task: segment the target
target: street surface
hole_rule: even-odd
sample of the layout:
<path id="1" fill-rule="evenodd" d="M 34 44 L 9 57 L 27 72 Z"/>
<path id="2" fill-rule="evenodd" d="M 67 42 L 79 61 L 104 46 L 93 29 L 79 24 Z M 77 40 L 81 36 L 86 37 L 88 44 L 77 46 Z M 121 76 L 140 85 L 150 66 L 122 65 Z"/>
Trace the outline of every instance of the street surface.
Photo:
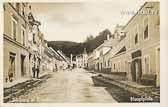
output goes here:
<path id="1" fill-rule="evenodd" d="M 72 71 L 68 70 L 56 72 L 53 72 L 53 74 L 51 78 L 50 78 L 45 82 L 38 86 L 32 90 L 28 92 L 23 95 L 19 96 L 18 98 L 14 98 L 11 102 L 27 102 L 46 103 L 69 103 L 92 103 L 109 103 L 116 102 L 113 98 L 107 91 L 105 88 L 106 87 L 95 87 L 92 80 L 91 76 L 93 76 L 96 74 L 91 73 L 90 72 L 80 68 L 77 68 L 73 70 Z"/>

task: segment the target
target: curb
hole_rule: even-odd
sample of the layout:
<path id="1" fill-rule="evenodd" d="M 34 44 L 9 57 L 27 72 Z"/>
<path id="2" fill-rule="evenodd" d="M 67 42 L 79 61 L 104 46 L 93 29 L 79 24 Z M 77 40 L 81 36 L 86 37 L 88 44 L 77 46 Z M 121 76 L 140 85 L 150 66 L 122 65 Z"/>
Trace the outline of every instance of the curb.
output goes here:
<path id="1" fill-rule="evenodd" d="M 22 95 L 27 91 L 37 86 L 42 83 L 46 80 L 51 77 L 51 74 L 47 74 L 42 76 L 38 79 L 31 79 L 21 83 L 19 83 L 13 86 L 8 88 L 4 88 L 4 95 L 3 102 L 6 103 L 10 101 L 15 97 Z"/>
<path id="2" fill-rule="evenodd" d="M 134 87 L 130 85 L 125 84 L 121 82 L 118 80 L 109 79 L 102 76 L 103 77 L 94 76 L 92 77 L 94 81 L 96 86 L 103 86 L 108 87 L 108 84 L 117 86 L 125 90 L 140 96 L 145 96 L 152 97 L 153 99 L 152 103 L 153 102 L 160 102 L 160 95 L 153 94 L 151 90 L 152 90 L 153 87 L 149 88 L 140 88 Z"/>

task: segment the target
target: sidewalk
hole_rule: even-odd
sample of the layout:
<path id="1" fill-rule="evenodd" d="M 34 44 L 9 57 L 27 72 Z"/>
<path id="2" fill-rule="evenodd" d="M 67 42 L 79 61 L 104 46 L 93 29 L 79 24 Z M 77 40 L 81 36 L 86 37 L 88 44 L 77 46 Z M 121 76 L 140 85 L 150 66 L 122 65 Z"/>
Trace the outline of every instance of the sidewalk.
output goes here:
<path id="1" fill-rule="evenodd" d="M 11 100 L 12 98 L 23 94 L 27 91 L 38 85 L 43 82 L 51 76 L 51 73 L 43 73 L 43 75 L 42 73 L 38 79 L 36 78 L 22 78 L 18 80 L 14 81 L 11 83 L 7 83 L 4 87 L 4 102 L 7 102 Z"/>
<path id="2" fill-rule="evenodd" d="M 9 88 L 17 84 L 25 82 L 31 79 L 29 78 L 21 78 L 12 82 L 5 83 L 4 88 Z"/>
<path id="3" fill-rule="evenodd" d="M 140 96 L 151 97 L 153 98 L 155 102 L 159 102 L 160 100 L 160 92 L 159 94 L 160 89 L 156 87 L 152 86 L 147 86 L 139 84 L 135 82 L 128 81 L 127 79 L 119 78 L 117 78 L 109 74 L 99 73 L 97 73 L 98 75 L 91 78 L 94 78 L 95 81 L 102 82 L 107 86 L 114 85 L 119 87 L 123 89 L 133 93 Z M 101 85 L 103 84 L 101 83 L 100 83 Z"/>

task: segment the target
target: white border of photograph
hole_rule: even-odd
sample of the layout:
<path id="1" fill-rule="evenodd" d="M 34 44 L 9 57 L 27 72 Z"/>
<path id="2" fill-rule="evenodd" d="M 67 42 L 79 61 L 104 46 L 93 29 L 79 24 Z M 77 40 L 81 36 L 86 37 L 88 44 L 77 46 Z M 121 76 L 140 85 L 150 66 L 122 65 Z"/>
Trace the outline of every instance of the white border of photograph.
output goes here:
<path id="1" fill-rule="evenodd" d="M 161 59 L 161 63 L 160 64 L 161 68 L 160 73 L 161 71 L 161 79 L 160 99 L 160 103 L 33 103 L 23 103 L 19 104 L 15 103 L 3 103 L 3 62 L 3 21 L 3 1 L 0 6 L 1 11 L 0 14 L 0 37 L 0 78 L 0 102 L 1 102 L 0 106 L 7 107 L 38 107 L 36 106 L 43 107 L 68 107 L 66 106 L 73 107 L 114 107 L 137 107 L 168 107 L 168 82 L 167 84 L 168 78 L 168 74 L 167 67 L 168 63 L 166 59 L 167 59 L 168 55 L 168 35 L 167 37 L 168 31 L 168 21 L 167 23 L 168 15 L 167 16 L 168 5 L 167 7 L 168 1 L 166 0 L 154 0 L 156 1 L 160 1 L 160 20 L 161 24 L 160 29 L 160 41 L 161 51 L 160 55 Z M 2 0 L 5 2 L 17 1 L 22 2 L 20 1 L 33 2 L 85 2 L 92 1 L 101 2 L 106 1 L 110 2 L 111 0 L 70 0 Z M 153 0 L 143 0 L 146 1 L 155 1 Z M 130 0 L 126 1 L 122 1 L 125 2 L 130 2 Z"/>

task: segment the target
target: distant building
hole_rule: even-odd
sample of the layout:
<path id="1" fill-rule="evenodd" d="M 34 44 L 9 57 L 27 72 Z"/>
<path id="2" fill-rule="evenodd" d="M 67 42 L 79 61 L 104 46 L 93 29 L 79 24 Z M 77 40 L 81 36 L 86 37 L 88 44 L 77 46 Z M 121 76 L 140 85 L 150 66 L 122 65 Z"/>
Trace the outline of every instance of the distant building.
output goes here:
<path id="1" fill-rule="evenodd" d="M 89 53 L 88 56 L 87 65 L 88 63 L 88 69 L 90 70 L 94 70 L 95 69 L 94 58 L 94 54 L 93 53 Z"/>
<path id="2" fill-rule="evenodd" d="M 76 62 L 77 68 L 79 68 L 84 67 L 83 62 L 83 55 L 81 54 L 79 55 L 77 55 L 76 58 Z"/>
<path id="3" fill-rule="evenodd" d="M 76 66 L 79 68 L 84 68 L 88 66 L 87 61 L 88 56 L 86 50 L 86 48 L 85 48 L 83 53 L 81 54 L 76 56 Z"/>
<path id="4" fill-rule="evenodd" d="M 53 61 L 54 53 L 53 54 L 52 49 L 51 51 L 47 44 L 47 41 L 45 41 L 44 52 L 43 57 L 42 55 L 43 59 L 42 64 L 43 71 L 48 72 L 52 72 L 54 68 L 55 64 Z"/>
<path id="5" fill-rule="evenodd" d="M 108 34 L 107 36 L 107 40 L 104 41 L 104 43 L 97 47 L 94 51 L 91 57 L 89 55 L 89 62 L 94 62 L 94 64 L 92 64 L 92 69 L 94 65 L 95 70 L 101 72 L 106 71 L 110 72 L 111 70 L 111 64 L 110 60 L 111 54 L 109 52 L 119 43 L 120 39 L 118 39 L 119 37 L 118 32 L 116 32 L 117 36 L 113 35 L 112 35 L 111 39 Z M 88 63 L 88 65 L 89 67 L 91 63 Z M 91 58 L 93 59 L 90 59 Z M 94 61 L 91 61 L 92 60 Z"/>

